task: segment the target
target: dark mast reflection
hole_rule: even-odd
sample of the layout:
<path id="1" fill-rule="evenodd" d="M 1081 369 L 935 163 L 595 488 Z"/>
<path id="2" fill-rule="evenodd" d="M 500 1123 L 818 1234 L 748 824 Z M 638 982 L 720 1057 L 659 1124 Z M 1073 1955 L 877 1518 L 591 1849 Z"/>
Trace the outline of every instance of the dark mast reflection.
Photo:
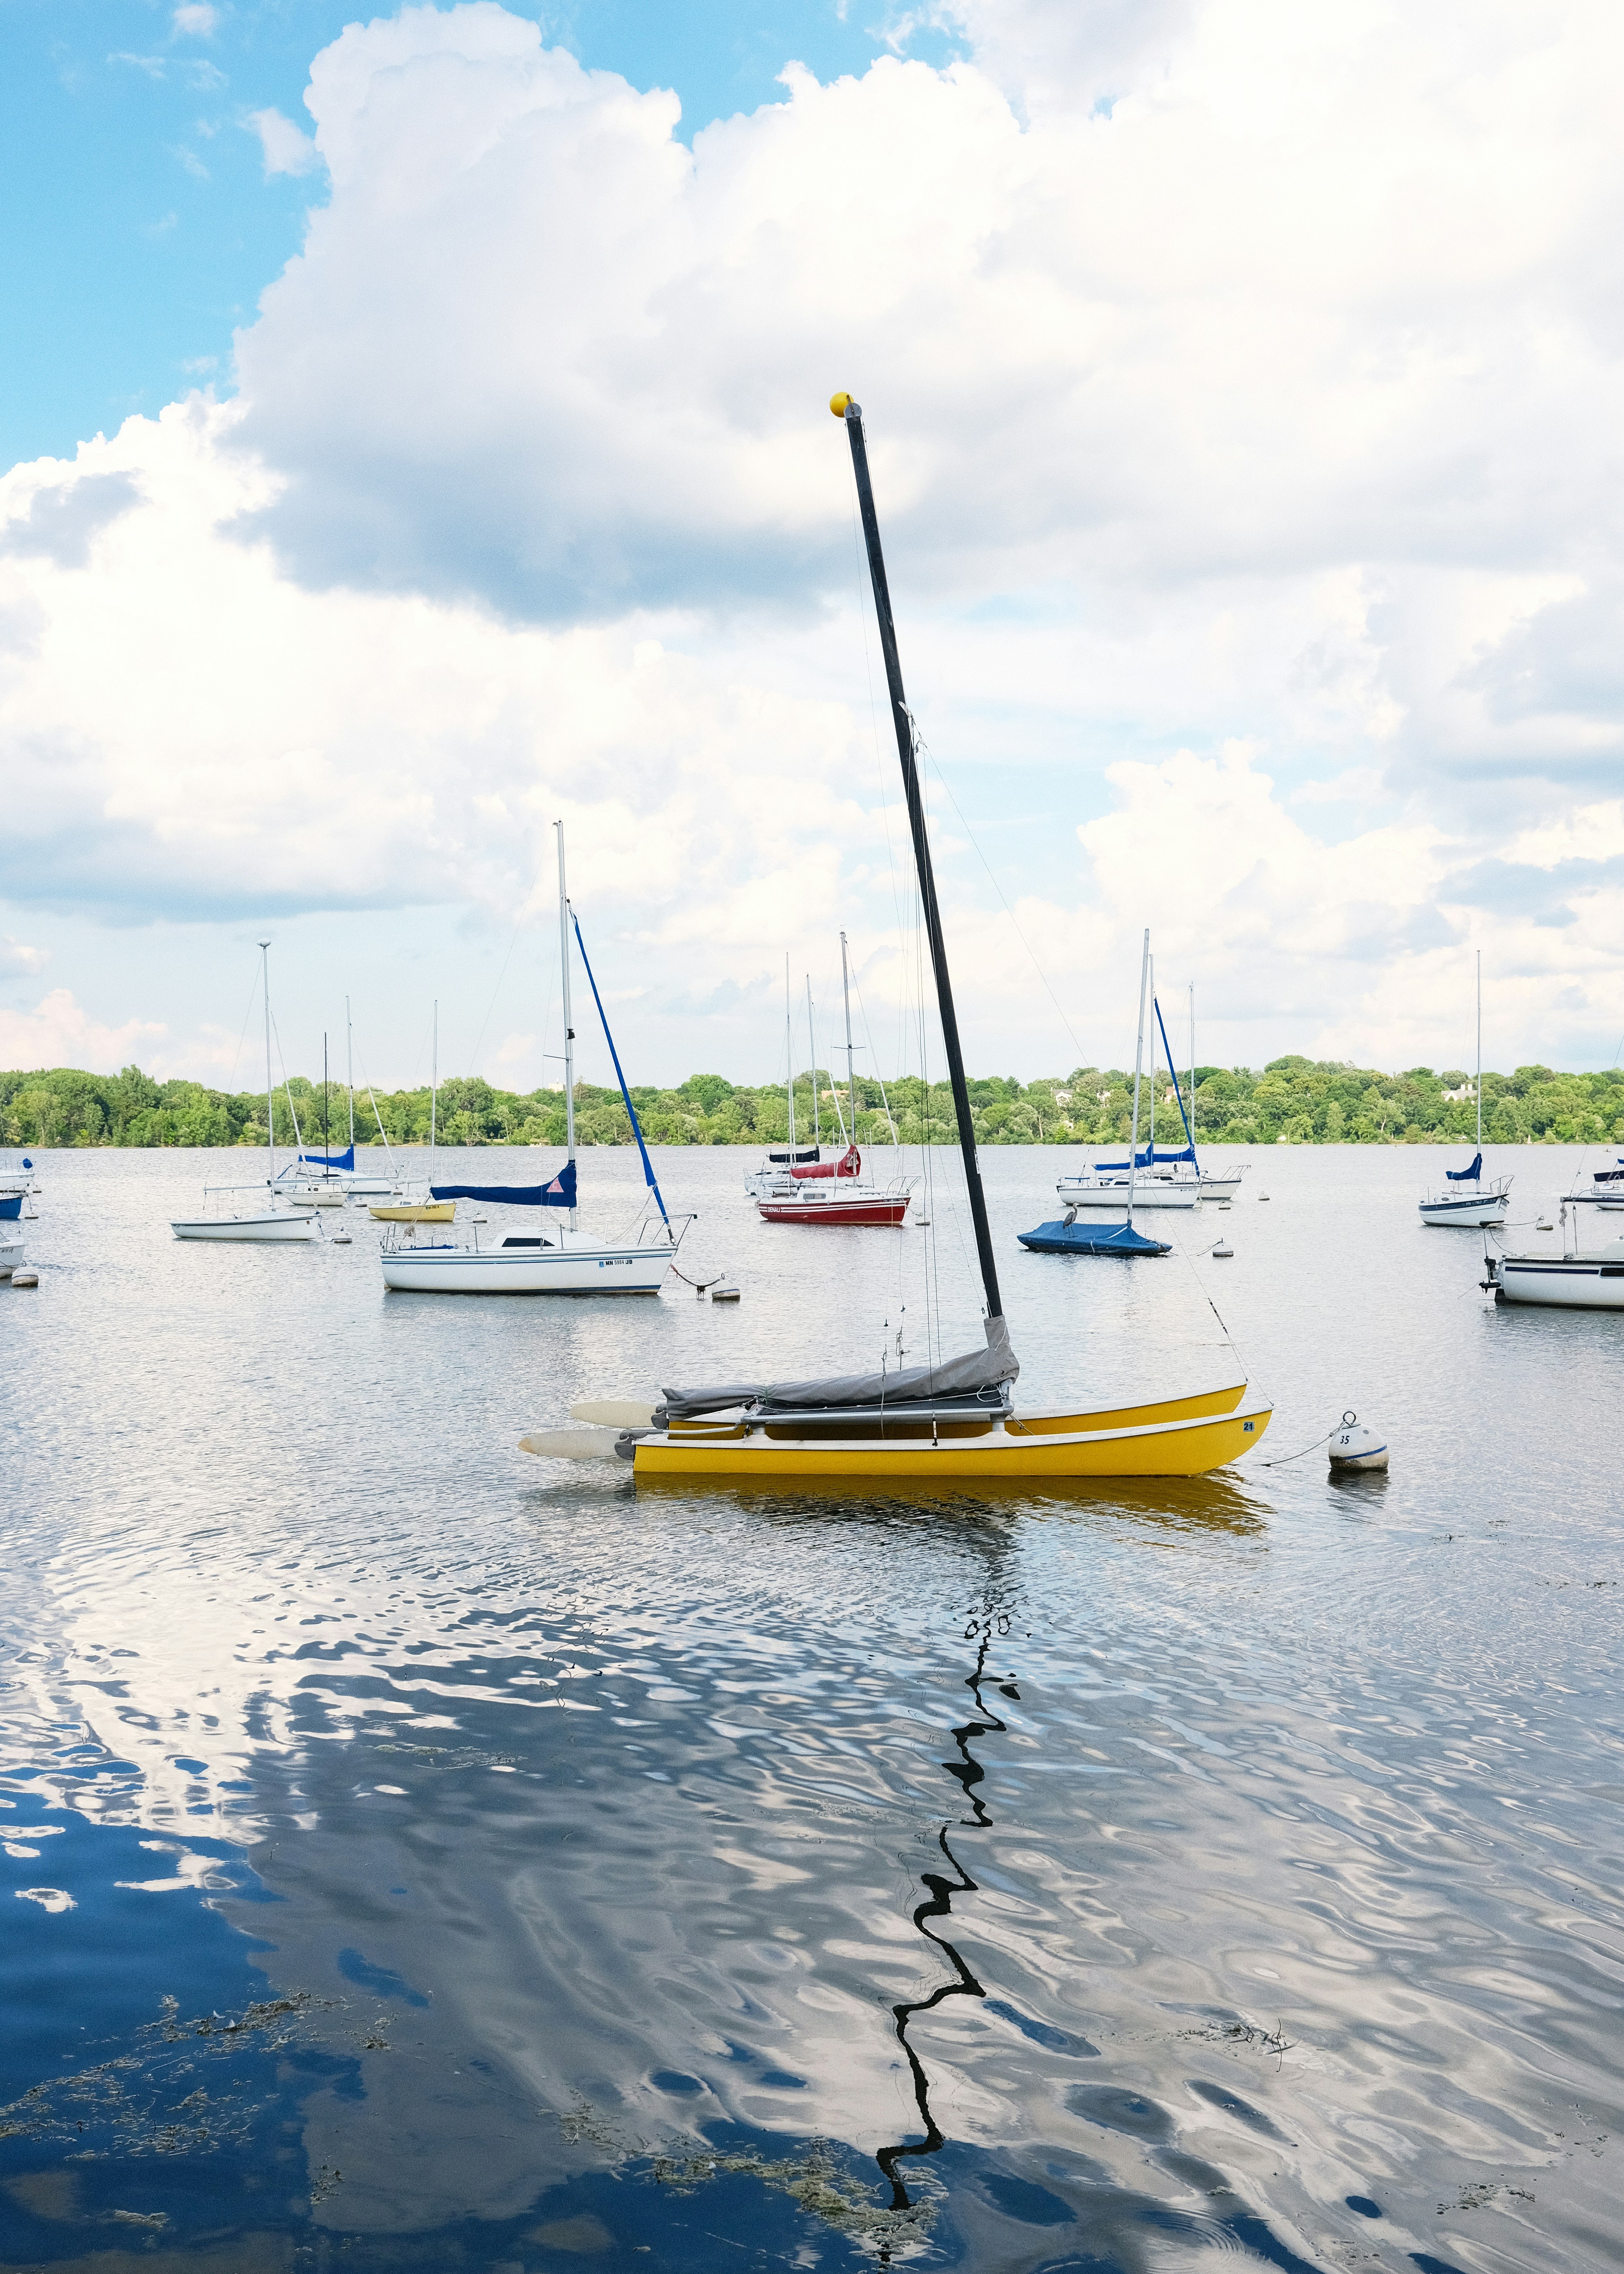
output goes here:
<path id="1" fill-rule="evenodd" d="M 985 1998 L 986 1992 L 953 1943 L 930 1924 L 951 1916 L 953 1894 L 977 1891 L 977 1884 L 949 1846 L 950 1829 L 990 1827 L 992 1823 L 977 1790 L 986 1773 L 971 1751 L 972 1741 L 984 1735 L 1005 1730 L 1006 1725 L 983 1697 L 983 1688 L 991 1681 L 1008 1698 L 1019 1700 L 1012 1676 L 996 1679 L 987 1675 L 987 1660 L 992 1639 L 1008 1635 L 1011 1622 L 1006 1615 L 978 1615 L 966 1629 L 966 1639 L 979 1642 L 974 1668 L 965 1679 L 974 1698 L 977 1716 L 951 1730 L 959 1758 L 941 1764 L 959 1782 L 972 1813 L 940 1827 L 936 1844 L 952 1875 L 930 1870 L 920 1875 L 928 1894 L 911 1915 L 917 1931 L 940 1950 L 952 1969 L 952 1977 L 923 1999 L 893 2006 L 897 2040 L 907 2059 L 924 2135 L 920 2141 L 895 2144 L 877 2151 L 876 2159 L 891 2186 L 891 2209 L 912 2208 L 900 2168 L 906 2159 L 933 2156 L 945 2144 L 929 2104 L 930 2080 L 907 2034 L 914 2017 L 957 1997 Z"/>

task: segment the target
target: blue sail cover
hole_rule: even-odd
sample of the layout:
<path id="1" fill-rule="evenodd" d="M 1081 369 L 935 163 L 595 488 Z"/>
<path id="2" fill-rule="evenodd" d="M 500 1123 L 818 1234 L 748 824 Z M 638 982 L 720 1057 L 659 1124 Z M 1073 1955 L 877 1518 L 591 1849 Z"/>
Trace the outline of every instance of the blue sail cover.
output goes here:
<path id="1" fill-rule="evenodd" d="M 1483 1157 L 1480 1151 L 1476 1154 L 1472 1162 L 1467 1168 L 1459 1171 L 1445 1171 L 1446 1178 L 1451 1181 L 1475 1181 L 1479 1180 Z"/>
<path id="2" fill-rule="evenodd" d="M 432 1195 L 435 1200 L 467 1199 L 506 1205 L 574 1209 L 576 1205 L 576 1164 L 570 1161 L 547 1185 L 520 1187 L 492 1186 L 431 1186 Z"/>
<path id="3" fill-rule="evenodd" d="M 1171 1252 L 1169 1246 L 1145 1237 L 1128 1224 L 1103 1226 L 1052 1221 L 1017 1237 L 1023 1246 L 1038 1253 L 1107 1255 L 1164 1255 Z"/>
<path id="4" fill-rule="evenodd" d="M 322 1155 L 301 1151 L 298 1156 L 300 1162 L 307 1165 L 353 1171 L 355 1165 L 354 1146 L 352 1142 L 341 1155 Z"/>
<path id="5" fill-rule="evenodd" d="M 0 1197 L 0 1221 L 19 1220 L 21 1216 L 23 1194 L 19 1193 L 10 1196 Z"/>

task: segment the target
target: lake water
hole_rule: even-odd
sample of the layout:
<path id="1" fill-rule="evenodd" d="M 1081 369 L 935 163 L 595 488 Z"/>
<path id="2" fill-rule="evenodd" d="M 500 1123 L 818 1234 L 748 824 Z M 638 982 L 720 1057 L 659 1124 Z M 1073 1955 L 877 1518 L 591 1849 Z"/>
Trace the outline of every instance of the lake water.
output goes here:
<path id="1" fill-rule="evenodd" d="M 983 1156 L 1024 1401 L 1183 1391 L 1247 1374 L 1278 1406 L 1259 1452 L 1210 1480 L 986 1495 L 646 1488 L 619 1465 L 542 1465 L 515 1446 L 581 1397 L 858 1364 L 979 1341 L 967 1231 L 940 1163 L 929 1233 L 763 1227 L 741 1196 L 742 1151 L 661 1156 L 671 1204 L 698 1210 L 682 1267 L 733 1273 L 743 1300 L 467 1300 L 383 1294 L 373 1224 L 352 1209 L 353 1244 L 239 1248 L 173 1243 L 167 1221 L 247 1155 L 38 1154 L 37 1291 L 0 1288 L 4 1443 L 0 2268 L 437 2270 L 959 2267 L 995 2274 L 1145 2274 L 1238 2253 L 1287 2269 L 1570 2269 L 1624 2262 L 1620 1474 L 1624 1317 L 1495 1311 L 1480 1294 L 1481 1236 L 1421 1229 L 1413 1205 L 1442 1160 L 1422 1148 L 1265 1150 L 1229 1214 L 1203 1209 L 1155 1263 L 1026 1256 L 1011 1235 L 1050 1215 L 1060 1152 L 1008 1148 Z M 1318 1442 L 1350 1406 L 1389 1437 L 1391 1474 L 1333 1484 Z M 636 1205 L 633 1156 L 583 1156 L 584 1222 L 618 1228 Z M 1517 1218 L 1567 1186 L 1575 1154 L 1515 1150 Z M 476 1168 L 515 1179 L 537 1164 L 502 1152 Z"/>

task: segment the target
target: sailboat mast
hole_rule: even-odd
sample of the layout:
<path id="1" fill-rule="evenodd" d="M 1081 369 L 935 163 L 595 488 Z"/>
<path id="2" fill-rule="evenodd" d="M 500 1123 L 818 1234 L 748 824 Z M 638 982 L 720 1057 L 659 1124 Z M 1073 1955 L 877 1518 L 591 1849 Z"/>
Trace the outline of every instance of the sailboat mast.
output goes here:
<path id="1" fill-rule="evenodd" d="M 567 885 L 562 818 L 555 824 L 558 845 L 560 968 L 563 1021 L 568 1163 L 574 1164 L 576 1156 L 574 1046 L 575 1036 L 570 1003 L 570 975 L 569 907 Z M 573 1207 L 568 1210 L 568 1229 L 576 1229 L 576 1212 Z"/>
<path id="2" fill-rule="evenodd" d="M 1189 1141 L 1192 1155 L 1196 1148 L 1195 1126 L 1195 1043 L 1194 1036 L 1193 983 L 1190 983 L 1188 990 L 1189 1013 L 1190 1081 Z M 1199 1175 L 1199 1163 L 1193 1163 Z"/>
<path id="3" fill-rule="evenodd" d="M 789 958 L 786 952 L 786 1079 L 788 1127 L 788 1148 L 793 1161 L 796 1148 L 793 1030 L 791 1006 Z"/>
<path id="4" fill-rule="evenodd" d="M 1137 1161 L 1137 1150 L 1139 1119 L 1139 1102 L 1146 1005 L 1150 967 L 1149 934 L 1147 927 L 1143 939 L 1140 991 L 1132 1105 L 1126 1219 L 1131 1227 Z"/>
<path id="5" fill-rule="evenodd" d="M 851 449 L 906 803 L 973 1224 L 989 1319 L 1002 1318 L 1002 1306 L 984 1193 L 980 1175 L 971 1111 L 916 764 L 913 721 L 906 704 L 868 467 L 861 408 L 848 395 L 833 397 L 831 409 L 843 419 Z"/>
<path id="6" fill-rule="evenodd" d="M 1481 1034 L 1481 949 L 1477 952 L 1477 1065 L 1476 1081 L 1477 1108 L 1477 1149 L 1481 1153 L 1482 1139 L 1482 1099 L 1481 1082 L 1482 1063 Z"/>
<path id="7" fill-rule="evenodd" d="M 268 1182 L 274 1184 L 275 1172 L 274 1124 L 274 1088 L 272 1077 L 271 1025 L 268 990 L 268 945 L 267 940 L 259 942 L 262 953 L 262 987 L 264 1007 L 267 1115 Z"/>
<path id="8" fill-rule="evenodd" d="M 846 934 L 843 930 L 840 935 L 842 962 L 842 979 L 845 1012 L 846 1043 L 848 1068 L 848 1094 L 850 1114 L 851 1144 L 856 1146 L 858 1102 L 855 1096 L 853 1046 L 851 1024 Z"/>
<path id="9" fill-rule="evenodd" d="M 349 1103 L 349 1145 L 352 1152 L 354 1144 L 354 1104 L 352 1035 L 350 998 L 346 997 L 346 1082 Z"/>
<path id="10" fill-rule="evenodd" d="M 1149 1131 L 1148 1141 L 1152 1166 L 1154 1162 L 1156 1087 L 1156 1000 L 1153 956 L 1150 961 L 1149 990 L 1152 1007 L 1150 1085 L 1149 1091 Z"/>
<path id="11" fill-rule="evenodd" d="M 811 1084 L 815 1147 L 821 1149 L 821 1132 L 816 1057 L 813 1017 L 813 1001 L 810 991 L 809 973 L 806 976 L 806 987 L 809 1053 L 811 1060 Z"/>
<path id="12" fill-rule="evenodd" d="M 329 1040 L 327 1033 L 324 1029 L 323 1043 L 323 1150 L 325 1156 L 330 1149 L 329 1127 Z"/>
<path id="13" fill-rule="evenodd" d="M 432 1005 L 431 1113 L 429 1178 L 431 1186 L 433 1173 L 437 1133 L 438 1042 L 438 1001 L 436 998 Z"/>

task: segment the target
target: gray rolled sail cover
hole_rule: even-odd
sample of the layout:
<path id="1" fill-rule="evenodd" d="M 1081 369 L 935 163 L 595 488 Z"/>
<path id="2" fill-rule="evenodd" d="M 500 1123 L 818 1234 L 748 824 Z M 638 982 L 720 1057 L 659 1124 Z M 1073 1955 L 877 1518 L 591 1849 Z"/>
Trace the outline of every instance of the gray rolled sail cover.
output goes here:
<path id="1" fill-rule="evenodd" d="M 785 1410 L 863 1407 L 971 1394 L 1015 1381 L 1019 1370 L 1003 1316 L 985 1320 L 987 1350 L 944 1360 L 935 1366 L 801 1382 L 739 1383 L 696 1390 L 664 1389 L 664 1407 L 653 1418 L 658 1427 L 664 1420 L 693 1418 L 756 1402 Z"/>

